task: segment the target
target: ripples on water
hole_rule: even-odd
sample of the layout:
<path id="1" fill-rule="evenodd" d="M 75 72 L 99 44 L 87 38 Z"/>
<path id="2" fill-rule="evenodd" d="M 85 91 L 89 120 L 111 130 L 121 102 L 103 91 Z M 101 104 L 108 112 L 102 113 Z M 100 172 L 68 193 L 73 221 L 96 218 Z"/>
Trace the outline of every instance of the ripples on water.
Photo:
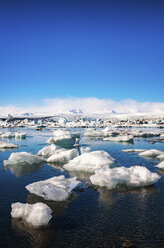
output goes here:
<path id="1" fill-rule="evenodd" d="M 121 149 L 134 148 L 159 149 L 164 151 L 164 143 L 149 144 L 147 139 L 137 138 L 134 140 L 134 144 L 122 144 L 111 142 L 104 142 L 100 140 L 93 140 L 81 138 L 81 144 L 90 146 L 92 150 L 104 150 L 110 153 L 116 160 L 117 166 L 124 166 L 141 165 L 145 166 L 152 171 L 156 171 L 161 175 L 161 179 L 153 186 L 143 188 L 135 190 L 122 189 L 121 191 L 111 190 L 111 191 L 101 187 L 95 188 L 90 185 L 82 191 L 75 190 L 70 198 L 64 202 L 60 202 L 47 201 L 37 196 L 28 193 L 25 187 L 28 184 L 39 180 L 43 180 L 54 176 L 64 174 L 69 177 L 69 173 L 61 170 L 59 166 L 55 165 L 40 165 L 34 168 L 30 167 L 14 167 L 5 171 L 3 168 L 3 160 L 8 159 L 12 151 L 11 150 L 0 152 L 0 230 L 0 247 L 15 247 L 26 248 L 33 247 L 38 248 L 65 247 L 84 248 L 91 247 L 95 248 L 110 247 L 121 247 L 125 240 L 129 240 L 136 247 L 149 248 L 164 247 L 164 171 L 154 167 L 159 161 L 141 158 L 136 154 L 123 153 Z M 37 229 L 30 228 L 22 221 L 10 218 L 11 204 L 14 202 L 31 203 L 42 202 L 46 203 L 53 211 L 53 217 L 47 228 Z M 19 145 L 19 151 L 24 151 L 36 153 L 46 145 L 46 141 L 51 134 L 51 130 L 36 131 L 23 128 L 27 134 L 27 138 L 23 140 L 17 140 L 11 139 L 11 142 Z M 77 173 L 71 172 L 70 176 L 76 176 L 87 184 L 90 175 L 86 173 Z M 7 131 L 20 131 L 21 129 L 7 129 Z"/>

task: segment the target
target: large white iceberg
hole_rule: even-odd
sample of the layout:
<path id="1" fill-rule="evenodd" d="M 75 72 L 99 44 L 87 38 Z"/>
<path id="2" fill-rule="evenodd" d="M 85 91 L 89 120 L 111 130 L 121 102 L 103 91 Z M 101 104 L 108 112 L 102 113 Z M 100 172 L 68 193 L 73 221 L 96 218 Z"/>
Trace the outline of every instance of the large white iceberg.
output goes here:
<path id="1" fill-rule="evenodd" d="M 129 168 L 124 167 L 120 167 L 114 168 L 112 169 L 106 166 L 104 166 L 104 167 L 96 171 L 95 174 L 90 177 L 92 184 L 97 185 L 102 187 L 106 187 L 109 189 L 117 188 L 121 186 L 125 186 L 129 188 L 141 187 L 151 185 L 155 183 L 159 180 L 160 176 L 156 173 L 153 173 L 146 168 L 147 167 L 137 166 L 133 166 Z"/>
<path id="2" fill-rule="evenodd" d="M 54 154 L 47 159 L 47 162 L 62 163 L 62 164 L 67 163 L 72 159 L 73 159 L 78 156 L 79 156 L 79 151 L 78 153 L 77 149 L 65 150 L 67 149 L 60 149 L 62 150 L 57 150 Z"/>
<path id="3" fill-rule="evenodd" d="M 15 153 L 11 153 L 11 154 L 8 160 L 4 160 L 4 166 L 15 165 L 24 165 L 26 164 L 33 165 L 42 163 L 46 161 L 45 159 L 36 155 L 30 154 L 32 153 L 24 152 L 17 152 Z"/>
<path id="4" fill-rule="evenodd" d="M 11 143 L 1 142 L 0 140 L 0 149 L 13 149 L 19 147 L 16 145 Z"/>
<path id="5" fill-rule="evenodd" d="M 114 162 L 114 160 L 107 152 L 103 151 L 95 151 L 91 152 L 85 153 L 75 158 L 74 159 L 69 161 L 69 163 L 65 164 L 63 168 L 69 171 L 78 171 L 93 172 L 98 169 L 105 165 L 112 165 Z"/>
<path id="6" fill-rule="evenodd" d="M 11 206 L 12 209 L 11 214 L 12 218 L 18 218 L 22 219 L 32 226 L 36 228 L 47 225 L 50 220 L 52 217 L 51 212 L 52 214 L 52 211 L 46 204 L 42 203 L 30 204 L 26 203 L 26 204 L 21 203 L 17 202 L 19 203 L 13 203 Z"/>
<path id="7" fill-rule="evenodd" d="M 133 142 L 133 138 L 135 138 L 131 135 L 123 135 L 125 136 L 121 135 L 123 136 L 109 137 L 107 137 L 102 140 L 107 141 L 122 142 Z"/>
<path id="8" fill-rule="evenodd" d="M 62 147 L 67 148 L 67 147 L 71 147 L 75 144 L 76 138 L 71 136 L 72 135 L 65 135 L 61 136 L 56 136 L 49 139 L 47 141 L 48 144 L 55 144 Z"/>
<path id="9" fill-rule="evenodd" d="M 82 183 L 75 178 L 65 178 L 64 174 L 60 176 L 56 176 L 46 180 L 42 181 L 40 181 L 27 185 L 26 188 L 30 193 L 35 194 L 44 198 L 45 200 L 62 201 L 66 200 L 70 195 L 73 189 L 77 187 Z"/>
<path id="10" fill-rule="evenodd" d="M 46 146 L 41 149 L 37 154 L 37 155 L 42 156 L 46 158 L 48 158 L 54 154 L 57 150 L 62 149 L 61 147 L 54 145 L 56 144 L 53 144 Z"/>
<path id="11" fill-rule="evenodd" d="M 156 149 L 149 149 L 151 150 L 147 150 L 138 154 L 139 156 L 148 157 L 156 158 L 158 156 L 164 154 L 164 152 L 162 151 L 160 151 Z"/>

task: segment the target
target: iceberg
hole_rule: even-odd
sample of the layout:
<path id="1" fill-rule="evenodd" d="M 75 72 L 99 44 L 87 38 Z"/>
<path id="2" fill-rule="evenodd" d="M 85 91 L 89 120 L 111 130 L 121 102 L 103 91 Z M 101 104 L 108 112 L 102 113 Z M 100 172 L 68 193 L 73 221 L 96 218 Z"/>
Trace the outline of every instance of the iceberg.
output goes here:
<path id="1" fill-rule="evenodd" d="M 46 200 L 61 201 L 65 201 L 70 195 L 73 189 L 79 186 L 82 183 L 75 178 L 65 178 L 64 174 L 60 176 L 56 176 L 46 180 L 42 181 L 35 182 L 26 186 L 26 188 L 30 193 L 35 194 L 42 197 Z"/>
<path id="2" fill-rule="evenodd" d="M 2 142 L 0 140 L 0 149 L 11 149 L 18 148 L 18 146 L 14 144 L 10 143 Z"/>
<path id="3" fill-rule="evenodd" d="M 21 139 L 25 139 L 26 137 L 26 133 L 16 132 L 15 134 L 15 138 Z"/>
<path id="4" fill-rule="evenodd" d="M 62 149 L 61 147 L 54 145 L 56 144 L 53 144 L 46 146 L 41 149 L 37 154 L 38 156 L 42 156 L 46 158 L 48 158 L 54 154 L 57 150 Z"/>
<path id="5" fill-rule="evenodd" d="M 125 149 L 123 150 L 122 151 L 122 152 L 133 153 L 140 153 L 145 151 L 145 149 Z"/>
<path id="6" fill-rule="evenodd" d="M 135 138 L 131 135 L 123 135 L 121 136 L 111 137 L 107 137 L 102 140 L 107 141 L 122 142 L 133 142 L 133 138 Z"/>
<path id="7" fill-rule="evenodd" d="M 69 131 L 65 130 L 55 130 L 53 133 L 54 137 L 53 137 L 49 139 L 48 139 L 47 143 L 51 144 L 55 144 L 62 147 L 66 148 L 71 147 L 73 147 L 74 143 L 75 145 L 76 138 L 72 135 L 71 134 Z"/>
<path id="8" fill-rule="evenodd" d="M 160 177 L 157 173 L 153 173 L 146 168 L 147 167 L 139 166 L 133 166 L 129 168 L 123 167 L 125 166 L 114 168 L 112 169 L 107 166 L 105 166 L 100 169 L 94 172 L 96 173 L 90 177 L 91 183 L 102 187 L 106 187 L 109 189 L 120 188 L 118 187 L 125 186 L 131 188 L 142 187 L 151 185 L 157 182 L 160 178 Z"/>
<path id="9" fill-rule="evenodd" d="M 42 163 L 46 161 L 45 159 L 27 152 L 18 152 L 14 153 L 11 153 L 11 154 L 8 160 L 4 160 L 4 166 L 21 165 L 33 165 L 37 164 L 35 165 Z"/>
<path id="10" fill-rule="evenodd" d="M 67 163 L 71 160 L 78 156 L 79 156 L 79 151 L 78 153 L 77 149 L 65 150 L 67 149 L 60 149 L 62 150 L 57 150 L 54 154 L 47 159 L 47 162 L 58 163 L 63 163 L 61 164 Z"/>
<path id="11" fill-rule="evenodd" d="M 164 154 L 164 152 L 162 151 L 160 151 L 156 149 L 149 149 L 151 150 L 147 150 L 138 154 L 139 156 L 148 157 L 155 158 L 160 155 Z"/>
<path id="12" fill-rule="evenodd" d="M 3 138 L 11 138 L 15 136 L 15 134 L 10 133 L 12 132 L 8 132 L 6 133 L 1 133 L 0 137 Z"/>
<path id="13" fill-rule="evenodd" d="M 161 162 L 157 165 L 155 166 L 161 169 L 164 169 L 164 161 Z"/>
<path id="14" fill-rule="evenodd" d="M 62 167 L 65 169 L 69 171 L 78 171 L 93 172 L 98 169 L 105 165 L 112 165 L 114 162 L 114 160 L 107 152 L 103 151 L 95 151 L 91 152 L 85 153 L 75 158 L 74 159 L 69 161 L 70 162 L 66 164 Z"/>
<path id="15" fill-rule="evenodd" d="M 27 203 L 25 204 L 17 202 L 18 203 L 13 203 L 11 206 L 12 209 L 11 214 L 12 218 L 17 218 L 22 219 L 27 222 L 31 226 L 37 228 L 44 226 L 46 226 L 52 217 L 51 212 L 52 214 L 52 210 L 45 204 L 40 202 L 35 204 L 29 204 Z"/>
<path id="16" fill-rule="evenodd" d="M 84 147 L 86 148 L 82 147 L 80 149 L 80 153 L 82 154 L 87 153 L 91 151 L 91 148 L 89 147 Z"/>

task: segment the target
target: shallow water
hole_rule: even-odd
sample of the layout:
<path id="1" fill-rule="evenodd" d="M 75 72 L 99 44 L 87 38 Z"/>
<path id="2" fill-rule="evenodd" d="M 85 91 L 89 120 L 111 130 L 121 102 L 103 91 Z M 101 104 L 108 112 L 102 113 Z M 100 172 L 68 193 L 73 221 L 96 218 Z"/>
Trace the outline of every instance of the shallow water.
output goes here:
<path id="1" fill-rule="evenodd" d="M 82 191 L 75 190 L 70 198 L 66 201 L 61 203 L 50 201 L 46 201 L 41 198 L 31 194 L 25 189 L 26 185 L 33 182 L 50 178 L 54 176 L 64 174 L 69 177 L 69 173 L 61 170 L 59 166 L 55 166 L 46 164 L 34 168 L 32 167 L 19 168 L 15 167 L 10 170 L 4 170 L 3 165 L 3 160 L 8 159 L 12 151 L 24 151 L 36 153 L 46 145 L 46 140 L 52 136 L 52 129 L 43 129 L 43 131 L 36 131 L 32 129 L 20 128 L 1 130 L 14 132 L 19 131 L 26 132 L 27 138 L 22 140 L 20 139 L 2 139 L 19 145 L 18 150 L 12 150 L 0 152 L 0 247 L 18 247 L 22 248 L 31 247 L 41 247 L 45 248 L 52 247 L 78 247 L 82 248 L 89 247 L 121 247 L 125 240 L 130 240 L 135 247 L 151 248 L 158 247 L 164 247 L 164 170 L 158 170 L 155 166 L 159 160 L 146 159 L 141 157 L 134 153 L 125 153 L 120 150 L 125 149 L 134 148 L 157 149 L 164 150 L 164 143 L 159 143 L 149 144 L 149 139 L 135 138 L 134 144 L 120 143 L 82 138 L 79 144 L 90 146 L 92 150 L 104 150 L 110 153 L 116 160 L 117 166 L 124 166 L 141 165 L 145 166 L 152 171 L 158 171 L 162 178 L 153 186 L 139 189 L 117 191 L 98 187 L 97 189 L 91 186 L 88 187 Z M 10 214 L 12 202 L 35 203 L 40 201 L 46 203 L 53 211 L 53 218 L 48 227 L 36 230 L 28 227 L 24 222 L 13 219 L 12 220 Z M 85 173 L 70 173 L 72 176 L 76 176 L 87 183 L 89 176 Z M 85 130 L 80 129 L 81 133 Z"/>

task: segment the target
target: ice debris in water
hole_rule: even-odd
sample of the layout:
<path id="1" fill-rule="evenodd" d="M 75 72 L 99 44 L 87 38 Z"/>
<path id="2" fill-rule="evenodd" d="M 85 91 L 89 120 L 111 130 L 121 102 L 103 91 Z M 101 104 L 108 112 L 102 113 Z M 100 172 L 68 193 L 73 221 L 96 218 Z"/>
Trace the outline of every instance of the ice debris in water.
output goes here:
<path id="1" fill-rule="evenodd" d="M 11 149 L 14 148 L 12 149 L 19 147 L 16 145 L 11 143 L 1 142 L 0 140 L 0 149 Z"/>
<path id="2" fill-rule="evenodd" d="M 161 169 L 164 169 L 164 161 L 161 162 L 157 165 L 155 166 Z"/>
<path id="3" fill-rule="evenodd" d="M 126 135 L 122 136 L 110 137 L 103 138 L 105 139 L 102 140 L 107 141 L 122 142 L 133 142 L 133 138 L 135 138 L 131 135 Z"/>
<path id="4" fill-rule="evenodd" d="M 69 163 L 65 164 L 63 168 L 69 171 L 78 171 L 93 172 L 98 169 L 105 165 L 112 165 L 114 162 L 114 160 L 107 152 L 103 151 L 95 151 L 91 152 L 85 153 L 75 158 L 74 159 L 69 161 Z"/>
<path id="5" fill-rule="evenodd" d="M 47 162 L 62 163 L 62 164 L 67 163 L 72 159 L 73 159 L 78 156 L 79 156 L 79 151 L 78 153 L 77 149 L 65 150 L 67 149 L 60 149 L 62 150 L 57 150 L 54 154 L 47 159 Z"/>
<path id="6" fill-rule="evenodd" d="M 52 211 L 47 205 L 43 203 L 29 204 L 27 203 L 25 204 L 17 202 L 12 204 L 11 207 L 12 208 L 11 215 L 14 218 L 18 218 L 22 219 L 32 226 L 36 228 L 43 227 L 41 226 L 46 226 L 52 217 L 51 212 L 52 214 Z"/>
<path id="7" fill-rule="evenodd" d="M 80 149 L 80 153 L 82 154 L 87 153 L 91 151 L 91 148 L 89 147 L 84 147 L 86 148 L 82 147 Z"/>
<path id="8" fill-rule="evenodd" d="M 73 178 L 65 178 L 64 174 L 60 176 L 56 176 L 46 180 L 42 181 L 35 182 L 26 186 L 26 188 L 30 193 L 35 194 L 44 198 L 45 200 L 62 201 L 66 200 L 70 195 L 73 189 L 79 186 L 80 186 L 81 182 L 76 179 L 75 177 Z"/>
<path id="9" fill-rule="evenodd" d="M 71 134 L 69 131 L 65 130 L 55 130 L 53 133 L 54 137 L 53 137 L 49 139 L 48 139 L 47 143 L 51 144 L 55 144 L 60 146 L 62 147 L 73 146 L 75 143 L 76 138 L 72 135 Z"/>
<path id="10" fill-rule="evenodd" d="M 157 156 L 157 160 L 158 158 L 161 162 L 162 161 L 164 160 L 164 153 L 162 154 Z"/>
<path id="11" fill-rule="evenodd" d="M 30 165 L 35 164 L 39 164 L 46 161 L 45 159 L 36 155 L 26 152 L 18 152 L 14 153 L 11 153 L 11 154 L 8 160 L 4 160 L 4 166 L 13 165 L 19 165 L 28 164 Z"/>
<path id="12" fill-rule="evenodd" d="M 26 133 L 16 132 L 15 134 L 15 138 L 25 139 L 26 137 Z"/>
<path id="13" fill-rule="evenodd" d="M 162 151 L 160 151 L 156 149 L 151 149 L 149 150 L 145 150 L 145 151 L 138 154 L 140 156 L 146 157 L 150 157 L 154 158 L 160 155 L 164 154 L 164 152 Z"/>
<path id="14" fill-rule="evenodd" d="M 117 188 L 124 185 L 125 186 L 129 188 L 142 187 L 154 184 L 155 183 L 160 179 L 160 177 L 157 173 L 153 173 L 146 168 L 147 167 L 139 166 L 133 166 L 129 168 L 124 167 L 120 167 L 114 168 L 112 169 L 107 166 L 105 166 L 95 172 L 95 174 L 90 177 L 92 184 L 97 185 L 102 187 L 106 187 L 109 189 Z"/>
<path id="15" fill-rule="evenodd" d="M 145 151 L 145 149 L 125 149 L 123 150 L 122 151 L 122 152 L 133 153 L 140 153 Z"/>
<path id="16" fill-rule="evenodd" d="M 62 149 L 61 147 L 54 145 L 56 144 L 53 144 L 46 146 L 41 149 L 37 154 L 37 155 L 42 156 L 46 158 L 48 158 L 54 154 L 57 150 Z"/>

